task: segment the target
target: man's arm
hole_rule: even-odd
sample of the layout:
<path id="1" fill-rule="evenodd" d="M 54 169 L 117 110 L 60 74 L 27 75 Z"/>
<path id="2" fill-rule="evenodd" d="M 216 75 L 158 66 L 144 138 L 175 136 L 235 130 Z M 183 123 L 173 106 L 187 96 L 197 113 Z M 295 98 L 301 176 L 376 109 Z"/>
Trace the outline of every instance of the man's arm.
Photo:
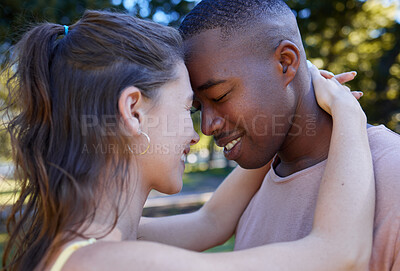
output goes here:
<path id="1" fill-rule="evenodd" d="M 264 178 L 270 167 L 270 163 L 260 169 L 250 170 L 243 169 L 239 166 L 232 171 L 214 193 L 210 200 L 200 209 L 194 213 L 156 218 L 152 218 L 142 217 L 139 227 L 138 234 L 139 239 L 158 242 L 191 250 L 200 251 L 222 244 L 232 236 L 241 215 L 247 206 L 253 196 L 259 188 Z"/>

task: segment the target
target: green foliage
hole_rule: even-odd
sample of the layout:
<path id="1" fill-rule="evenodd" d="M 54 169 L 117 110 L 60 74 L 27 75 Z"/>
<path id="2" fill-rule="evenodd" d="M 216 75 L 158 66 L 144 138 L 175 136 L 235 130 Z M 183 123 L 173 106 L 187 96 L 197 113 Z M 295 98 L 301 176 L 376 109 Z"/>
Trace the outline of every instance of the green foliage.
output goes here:
<path id="1" fill-rule="evenodd" d="M 400 2 L 396 1 L 371 0 L 365 1 L 353 0 L 317 1 L 305 0 L 307 1 L 289 0 L 288 4 L 297 12 L 298 23 L 302 34 L 308 58 L 320 68 L 329 70 L 335 73 L 352 70 L 358 71 L 358 75 L 354 81 L 349 84 L 353 90 L 362 90 L 365 94 L 361 101 L 370 123 L 382 123 L 400 133 L 400 101 L 399 97 L 400 85 L 400 24 L 394 19 L 399 17 Z"/>
<path id="2" fill-rule="evenodd" d="M 206 250 L 205 252 L 209 253 L 213 253 L 226 252 L 233 251 L 234 246 L 235 242 L 235 236 L 232 236 L 229 240 L 222 245 Z"/>
<path id="3" fill-rule="evenodd" d="M 5 233 L 0 233 L 0 257 L 4 256 L 3 255 L 3 251 L 5 243 L 7 239 L 7 234 Z"/>
<path id="4" fill-rule="evenodd" d="M 8 45 L 15 43 L 26 30 L 34 24 L 46 21 L 68 25 L 77 20 L 81 16 L 85 9 L 102 9 L 113 8 L 118 9 L 118 7 L 114 7 L 109 0 L 80 0 L 72 1 L 50 0 L 46 1 L 42 0 L 32 0 L 28 1 L 20 0 L 3 0 L 0 9 L 0 43 L 3 44 L 3 50 L 7 49 Z"/>
<path id="5" fill-rule="evenodd" d="M 22 0 L 3 0 L 0 4 L 0 46 L 3 52 L 12 44 L 20 38 L 21 34 L 25 32 L 33 24 L 47 21 L 67 25 L 72 24 L 82 16 L 83 12 L 87 9 L 116 10 L 124 11 L 142 18 L 151 19 L 166 24 L 178 26 L 182 17 L 192 9 L 196 1 L 188 1 L 172 0 L 168 1 L 156 0 L 117 1 L 105 0 L 71 0 L 67 1 L 57 0 L 32 0 L 28 1 Z"/>
<path id="6" fill-rule="evenodd" d="M 6 159 L 11 157 L 10 136 L 9 138 L 9 134 L 4 131 L 0 131 L 0 143 L 1 141 L 0 148 L 0 156 L 4 158 L 2 159 L 6 158 Z"/>

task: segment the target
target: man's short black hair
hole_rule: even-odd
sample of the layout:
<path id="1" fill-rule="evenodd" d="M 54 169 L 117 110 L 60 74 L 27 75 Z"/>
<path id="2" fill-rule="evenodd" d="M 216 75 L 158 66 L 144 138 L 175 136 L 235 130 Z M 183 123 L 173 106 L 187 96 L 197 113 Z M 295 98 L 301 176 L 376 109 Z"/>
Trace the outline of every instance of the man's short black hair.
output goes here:
<path id="1" fill-rule="evenodd" d="M 265 17 L 266 18 L 278 15 L 284 15 L 292 11 L 283 0 L 203 0 L 186 16 L 181 24 L 179 29 L 184 39 L 187 39 L 204 31 L 212 29 L 221 28 L 223 35 L 229 35 L 233 30 L 242 28 L 255 21 L 254 19 Z"/>

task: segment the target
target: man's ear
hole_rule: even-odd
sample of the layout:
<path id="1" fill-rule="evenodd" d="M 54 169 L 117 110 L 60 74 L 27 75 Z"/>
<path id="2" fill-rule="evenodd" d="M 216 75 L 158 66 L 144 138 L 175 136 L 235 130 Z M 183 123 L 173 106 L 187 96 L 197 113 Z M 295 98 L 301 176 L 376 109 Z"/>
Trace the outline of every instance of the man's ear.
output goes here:
<path id="1" fill-rule="evenodd" d="M 142 99 L 142 95 L 139 89 L 133 86 L 129 86 L 122 91 L 118 101 L 118 106 L 119 112 L 122 118 L 123 123 L 127 131 L 131 135 L 140 135 L 140 123 L 142 119 L 142 112 L 139 105 L 141 104 Z"/>
<path id="2" fill-rule="evenodd" d="M 293 80 L 296 74 L 299 67 L 300 61 L 300 52 L 298 48 L 295 44 L 287 40 L 283 40 L 279 45 L 275 51 L 275 56 L 277 60 L 279 60 L 280 65 L 279 66 L 280 72 L 283 76 L 284 80 L 284 86 L 287 87 L 289 83 Z"/>

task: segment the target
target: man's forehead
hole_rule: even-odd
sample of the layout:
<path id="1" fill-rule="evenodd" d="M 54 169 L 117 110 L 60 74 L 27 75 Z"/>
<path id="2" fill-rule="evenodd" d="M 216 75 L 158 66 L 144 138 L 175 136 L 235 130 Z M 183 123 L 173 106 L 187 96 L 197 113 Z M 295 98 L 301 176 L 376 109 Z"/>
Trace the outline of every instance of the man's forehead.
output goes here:
<path id="1" fill-rule="evenodd" d="M 224 47 L 220 39 L 220 29 L 211 29 L 213 30 L 208 30 L 200 33 L 184 41 L 185 56 L 187 61 L 190 61 L 190 58 L 195 57 L 198 55 L 211 54 L 221 50 Z"/>
<path id="2" fill-rule="evenodd" d="M 201 46 L 210 45 L 223 48 L 240 45 L 241 46 L 245 45 L 253 40 L 253 38 L 259 35 L 271 35 L 273 36 L 284 31 L 292 26 L 297 29 L 297 23 L 295 19 L 287 18 L 284 20 L 275 17 L 271 18 L 263 16 L 253 20 L 251 24 L 246 24 L 240 27 L 234 27 L 227 29 L 221 27 L 217 27 L 212 29 L 206 29 L 190 37 L 185 40 L 185 47 Z"/>
<path id="3" fill-rule="evenodd" d="M 236 44 L 229 42 L 220 41 L 216 36 L 214 31 L 211 36 L 206 36 L 207 32 L 189 39 L 185 45 L 186 47 L 185 62 L 188 67 L 190 73 L 192 73 L 195 66 L 198 69 L 205 69 L 222 72 L 220 70 L 230 69 L 243 60 L 245 56 L 249 54 L 249 50 L 244 50 Z"/>
<path id="4" fill-rule="evenodd" d="M 184 43 L 185 49 L 185 62 L 188 68 L 193 89 L 196 91 L 204 85 L 214 84 L 214 83 L 222 80 L 226 80 L 231 77 L 235 77 L 242 73 L 243 67 L 250 58 L 246 57 L 254 53 L 251 47 L 246 44 L 246 40 L 250 39 L 250 35 L 242 35 L 246 37 L 241 37 L 238 35 L 234 35 L 228 40 L 223 40 L 221 37 L 221 29 L 210 29 L 212 30 L 207 30 L 187 39 Z"/>

